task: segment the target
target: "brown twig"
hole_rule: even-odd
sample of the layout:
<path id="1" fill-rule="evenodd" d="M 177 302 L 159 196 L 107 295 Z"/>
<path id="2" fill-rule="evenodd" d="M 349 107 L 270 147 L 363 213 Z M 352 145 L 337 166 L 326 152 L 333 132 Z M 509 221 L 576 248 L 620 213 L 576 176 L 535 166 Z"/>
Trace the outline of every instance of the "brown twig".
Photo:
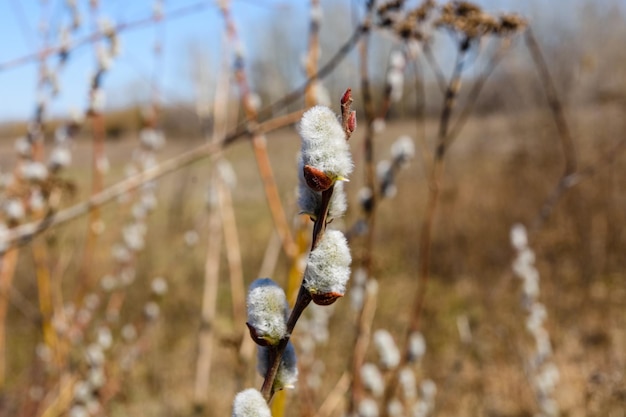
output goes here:
<path id="1" fill-rule="evenodd" d="M 528 27 L 525 32 L 525 36 L 526 44 L 528 48 L 539 74 L 542 85 L 556 124 L 565 160 L 564 177 L 577 171 L 577 159 L 575 146 L 564 114 L 563 108 L 546 63 L 538 43 L 533 33 L 532 29 Z"/>
<path id="2" fill-rule="evenodd" d="M 258 119 L 258 114 L 252 102 L 252 96 L 244 69 L 244 59 L 242 53 L 238 52 L 235 58 L 235 78 L 239 87 L 242 106 L 244 110 L 248 124 L 251 128 L 253 149 L 263 184 L 270 211 L 276 228 L 281 238 L 286 255 L 292 259 L 295 255 L 295 245 L 280 197 L 266 147 L 266 138 L 255 130 Z M 234 45 L 238 42 L 238 34 L 230 13 L 229 2 L 224 0 L 219 6 L 226 25 L 227 36 Z"/>
<path id="3" fill-rule="evenodd" d="M 198 346 L 199 350 L 194 388 L 194 409 L 197 414 L 202 414 L 207 403 L 209 391 L 209 385 L 214 338 L 213 329 L 214 321 L 216 316 L 219 274 L 219 265 L 222 237 L 222 222 L 219 209 L 211 206 L 209 217 L 207 254 L 205 264 L 205 275 L 201 319 L 201 326 L 198 337 Z M 213 177 L 213 186 L 218 187 L 217 181 L 221 181 L 215 171 Z"/>

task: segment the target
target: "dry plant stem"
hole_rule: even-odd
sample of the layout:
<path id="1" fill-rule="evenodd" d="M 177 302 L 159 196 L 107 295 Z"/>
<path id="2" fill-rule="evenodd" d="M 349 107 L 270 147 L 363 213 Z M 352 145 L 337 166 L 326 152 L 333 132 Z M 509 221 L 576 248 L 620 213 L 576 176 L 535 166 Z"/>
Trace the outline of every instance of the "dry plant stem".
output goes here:
<path id="1" fill-rule="evenodd" d="M 219 193 L 220 214 L 221 214 L 227 260 L 229 268 L 229 276 L 231 291 L 233 319 L 235 329 L 245 329 L 245 316 L 246 312 L 245 299 L 245 291 L 241 258 L 241 253 L 231 192 L 228 186 L 224 181 L 220 181 L 218 185 Z M 243 337 L 245 330 L 239 335 Z"/>
<path id="2" fill-rule="evenodd" d="M 77 293 L 77 299 L 79 302 L 91 286 L 93 267 L 94 255 L 96 248 L 101 218 L 99 208 L 97 207 L 90 211 L 87 226 L 87 235 L 83 253 L 82 261 L 79 275 L 80 281 Z M 102 161 L 106 158 L 104 144 L 104 116 L 98 112 L 91 115 L 93 130 L 92 177 L 92 197 L 103 191 L 104 181 L 104 174 L 102 165 Z"/>
<path id="3" fill-rule="evenodd" d="M 552 213 L 561 197 L 571 188 L 577 185 L 584 180 L 593 176 L 601 169 L 612 165 L 617 157 L 626 149 L 626 138 L 622 138 L 608 151 L 594 163 L 579 171 L 568 175 L 562 176 L 557 184 L 542 204 L 542 206 L 531 225 L 531 232 L 539 230 Z"/>
<path id="4" fill-rule="evenodd" d="M 357 325 L 357 336 L 353 348 L 351 393 L 349 414 L 354 412 L 356 408 L 362 399 L 363 395 L 363 390 L 360 371 L 365 361 L 371 335 L 371 329 L 377 305 L 377 294 L 366 289 L 366 296 L 363 301 L 363 305 L 359 313 Z"/>
<path id="5" fill-rule="evenodd" d="M 98 30 L 72 42 L 69 48 L 63 45 L 58 45 L 41 49 L 41 50 L 25 55 L 21 57 L 0 63 L 0 72 L 6 70 L 26 64 L 40 59 L 42 55 L 53 55 L 66 51 L 70 52 L 81 46 L 90 44 L 96 42 L 105 38 L 106 36 Z M 210 7 L 215 7 L 214 3 L 206 0 L 198 2 L 180 7 L 164 14 L 159 21 L 161 21 L 184 17 L 193 14 Z M 140 19 L 115 25 L 113 30 L 118 34 L 127 30 L 136 29 L 154 24 L 157 19 L 152 13 L 151 15 Z"/>
<path id="6" fill-rule="evenodd" d="M 50 269 L 49 271 L 47 249 L 44 242 L 40 241 L 35 241 L 32 246 L 32 250 L 36 273 L 40 313 L 41 317 L 41 323 L 44 343 L 50 348 L 58 365 L 60 364 L 57 335 L 52 323 L 52 318 L 54 313 L 52 299 Z"/>
<path id="7" fill-rule="evenodd" d="M 306 64 L 306 75 L 312 82 L 305 88 L 305 103 L 307 108 L 314 106 L 317 102 L 315 92 L 315 88 L 311 88 L 317 80 L 317 66 L 319 59 L 319 36 L 320 24 L 319 19 L 312 18 L 310 22 L 309 32 L 308 53 Z M 310 7 L 311 11 L 320 7 L 319 0 L 310 0 Z"/>
<path id="8" fill-rule="evenodd" d="M 409 321 L 405 338 L 405 348 L 400 363 L 393 371 L 389 382 L 385 388 L 383 404 L 388 404 L 395 393 L 398 383 L 398 373 L 409 360 L 410 353 L 408 347 L 411 334 L 419 330 L 421 317 L 430 274 L 430 261 L 432 241 L 432 232 L 439 199 L 441 178 L 443 172 L 445 155 L 448 148 L 446 140 L 451 117 L 457 95 L 460 88 L 460 81 L 463 69 L 464 59 L 469 47 L 469 42 L 466 38 L 460 44 L 453 73 L 445 92 L 444 101 L 439 123 L 438 140 L 429 181 L 429 190 L 426 211 L 422 220 L 419 247 L 419 258 L 418 281 L 412 312 Z M 389 413 L 385 405 L 382 412 L 382 417 L 387 417 Z"/>
<path id="9" fill-rule="evenodd" d="M 348 389 L 350 385 L 350 376 L 348 372 L 344 372 L 341 376 L 320 407 L 314 417 L 328 417 L 333 415 L 334 410 L 336 410 L 339 406 L 343 400 L 343 398 Z"/>
<path id="10" fill-rule="evenodd" d="M 425 109 L 426 104 L 424 77 L 423 72 L 417 59 L 412 60 L 412 66 L 415 78 L 416 102 L 416 111 L 417 137 L 421 147 L 421 152 L 419 152 L 422 158 L 422 164 L 425 172 L 429 172 L 428 169 L 432 166 L 433 158 L 433 154 L 427 145 L 426 136 Z"/>
<path id="11" fill-rule="evenodd" d="M 433 164 L 429 181 L 429 190 L 426 211 L 421 227 L 419 251 L 420 266 L 419 264 L 418 286 L 413 306 L 413 310 L 407 331 L 407 341 L 409 335 L 419 329 L 421 313 L 425 297 L 426 289 L 429 277 L 432 236 L 432 230 L 439 198 L 441 177 L 443 172 L 444 160 L 448 145 L 446 141 L 450 120 L 456 97 L 460 87 L 460 79 L 463 69 L 464 58 L 467 51 L 467 46 L 464 42 L 460 47 L 453 75 L 446 89 L 444 102 L 439 123 L 438 141 Z"/>
<path id="12" fill-rule="evenodd" d="M 281 238 L 286 255 L 292 259 L 295 255 L 295 245 L 280 197 L 267 151 L 266 140 L 262 134 L 256 132 L 253 126 L 252 141 L 255 156 L 263 184 L 270 211 L 276 228 Z M 244 69 L 244 57 L 240 54 L 235 57 L 235 78 L 239 87 L 242 105 L 249 125 L 256 126 L 258 122 L 258 114 L 252 103 L 252 96 Z M 230 13 L 229 2 L 225 1 L 219 5 L 226 25 L 227 34 L 231 43 L 235 44 L 239 41 L 237 31 Z"/>
<path id="13" fill-rule="evenodd" d="M 425 57 L 431 68 L 436 77 L 437 83 L 442 93 L 445 93 L 447 89 L 447 83 L 444 75 L 442 71 L 433 54 L 428 42 L 425 42 L 422 49 Z"/>
<path id="14" fill-rule="evenodd" d="M 543 87 L 558 130 L 565 159 L 565 171 L 563 175 L 566 176 L 575 172 L 577 168 L 577 158 L 575 148 L 564 113 L 562 105 L 560 101 L 550 73 L 538 43 L 530 27 L 525 31 L 525 41 L 531 55 L 539 73 L 540 79 Z"/>
<path id="15" fill-rule="evenodd" d="M 447 138 L 448 146 L 455 140 L 469 118 L 473 111 L 478 98 L 488 78 L 509 49 L 512 40 L 508 37 L 501 40 L 501 44 L 488 61 L 487 65 L 479 77 L 474 83 L 468 95 L 467 101 L 461 110 L 458 117 L 450 130 Z"/>
<path id="16" fill-rule="evenodd" d="M 19 255 L 19 248 L 13 248 L 8 250 L 5 254 L 0 255 L 0 389 L 4 388 L 6 376 L 6 319 L 9 299 L 9 295 Z"/>
<path id="17" fill-rule="evenodd" d="M 268 115 L 278 111 L 295 102 L 301 99 L 303 94 L 310 85 L 317 80 L 322 79 L 334 71 L 334 70 L 343 60 L 352 49 L 356 46 L 362 35 L 369 31 L 369 20 L 366 20 L 363 24 L 359 25 L 354 31 L 350 37 L 337 51 L 329 60 L 328 62 L 319 69 L 313 78 L 307 79 L 303 85 L 289 93 L 285 96 L 265 108 L 260 110 L 259 114 L 268 117 Z"/>
<path id="18" fill-rule="evenodd" d="M 365 220 L 367 227 L 366 232 L 364 253 L 361 262 L 366 271 L 368 277 L 371 277 L 373 252 L 375 218 L 374 213 L 378 197 L 376 191 L 373 146 L 374 132 L 373 125 L 375 114 L 374 106 L 370 84 L 368 68 L 369 46 L 369 34 L 365 34 L 360 45 L 360 68 L 361 86 L 366 124 L 364 143 L 365 184 L 372 192 L 372 209 L 365 214 Z M 363 389 L 360 374 L 360 370 L 363 364 L 364 357 L 359 347 L 367 345 L 367 335 L 363 334 L 361 324 L 364 319 L 367 299 L 358 314 L 357 321 L 359 325 L 355 337 L 352 362 L 351 366 L 352 376 L 348 414 L 354 413 L 363 395 Z"/>
<path id="19" fill-rule="evenodd" d="M 194 388 L 194 408 L 197 413 L 203 412 L 208 400 L 210 374 L 211 368 L 211 359 L 214 341 L 213 328 L 217 305 L 217 294 L 219 275 L 220 256 L 222 239 L 221 226 L 222 221 L 217 207 L 211 207 L 208 229 L 208 242 L 205 266 L 205 275 L 201 319 L 201 326 L 198 339 L 198 356 L 196 376 Z M 213 182 L 220 181 L 214 172 Z"/>

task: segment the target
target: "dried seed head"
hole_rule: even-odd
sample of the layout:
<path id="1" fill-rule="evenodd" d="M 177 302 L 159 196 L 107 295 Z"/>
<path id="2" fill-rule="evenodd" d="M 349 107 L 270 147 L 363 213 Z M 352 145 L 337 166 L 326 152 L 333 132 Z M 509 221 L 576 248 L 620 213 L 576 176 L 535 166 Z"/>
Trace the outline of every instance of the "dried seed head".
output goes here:
<path id="1" fill-rule="evenodd" d="M 265 400 L 260 392 L 254 388 L 250 388 L 240 392 L 236 395 L 233 404 L 232 417 L 271 417 L 271 412 Z"/>
<path id="2" fill-rule="evenodd" d="M 316 247 L 309 255 L 308 263 L 305 271 L 303 283 L 304 287 L 308 290 L 316 304 L 325 305 L 332 304 L 337 298 L 342 297 L 345 293 L 346 285 L 349 279 L 351 258 L 350 251 L 345 237 L 342 232 L 335 230 L 327 230 Z"/>
<path id="3" fill-rule="evenodd" d="M 247 302 L 248 322 L 246 323 L 250 331 L 251 336 L 256 343 L 262 346 L 275 345 L 282 339 L 287 336 L 287 327 L 286 323 L 288 314 L 288 304 L 283 289 L 272 280 L 268 278 L 262 278 L 254 281 L 251 285 L 248 293 Z"/>

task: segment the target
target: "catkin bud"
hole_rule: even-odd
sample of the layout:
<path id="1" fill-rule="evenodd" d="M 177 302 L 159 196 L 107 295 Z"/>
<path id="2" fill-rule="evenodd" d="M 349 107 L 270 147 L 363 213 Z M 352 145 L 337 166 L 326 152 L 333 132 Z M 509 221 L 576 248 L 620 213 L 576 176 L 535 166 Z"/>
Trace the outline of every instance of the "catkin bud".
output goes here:
<path id="1" fill-rule="evenodd" d="M 236 395 L 233 404 L 232 417 L 271 417 L 271 412 L 265 400 L 260 392 L 254 388 L 250 388 L 240 392 Z"/>
<path id="2" fill-rule="evenodd" d="M 351 257 L 349 248 L 345 237 L 342 232 L 335 230 L 328 230 L 323 236 L 315 249 L 309 255 L 308 263 L 304 275 L 303 285 L 310 293 L 314 302 L 320 305 L 329 305 L 345 294 L 346 285 L 350 275 L 350 269 Z"/>
<path id="3" fill-rule="evenodd" d="M 275 391 L 294 388 L 298 378 L 298 373 L 297 362 L 294 345 L 289 341 L 282 356 L 280 364 L 274 381 L 273 388 Z M 259 346 L 257 352 L 258 366 L 257 368 L 261 376 L 265 376 L 271 365 L 271 361 L 270 354 L 271 348 L 262 346 Z"/>
<path id="4" fill-rule="evenodd" d="M 252 339 L 258 344 L 262 346 L 276 345 L 279 341 L 287 336 L 287 329 L 288 305 L 285 294 L 282 288 L 269 278 L 262 278 L 254 281 L 251 285 L 248 293 L 247 304 L 248 319 L 247 323 Z"/>
<path id="5" fill-rule="evenodd" d="M 334 112 L 327 107 L 321 106 L 314 106 L 303 115 L 300 125 L 300 133 L 302 140 L 301 167 L 309 166 L 324 173 L 333 183 L 337 180 L 345 180 L 352 171 L 353 165 L 345 133 Z"/>

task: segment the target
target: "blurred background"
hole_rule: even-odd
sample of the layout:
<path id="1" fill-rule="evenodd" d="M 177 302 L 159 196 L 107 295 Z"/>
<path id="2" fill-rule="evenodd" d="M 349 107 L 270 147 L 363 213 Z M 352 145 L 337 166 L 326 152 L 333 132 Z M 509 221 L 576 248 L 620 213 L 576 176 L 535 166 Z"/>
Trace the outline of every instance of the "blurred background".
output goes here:
<path id="1" fill-rule="evenodd" d="M 144 169 L 202 147 L 223 132 L 236 132 L 253 110 L 266 108 L 305 83 L 311 15 L 309 1 L 233 0 L 227 4 L 238 39 L 229 38 L 219 1 L 63 1 L 5 0 L 0 3 L 0 157 L 1 191 L 0 268 L 3 369 L 0 384 L 0 416 L 104 415 L 121 416 L 229 415 L 235 392 L 247 387 L 260 387 L 253 346 L 240 339 L 246 330 L 237 316 L 241 300 L 232 274 L 241 276 L 243 287 L 266 273 L 286 288 L 293 284 L 294 260 L 282 250 L 260 173 L 258 149 L 246 138 L 224 148 L 222 155 L 179 166 L 148 187 L 121 196 L 98 210 L 96 216 L 79 216 L 10 251 L 3 246 L 2 232 L 45 216 L 34 207 L 15 219 L 8 207 L 18 194 L 13 186 L 25 160 L 52 154 L 60 130 L 70 137 L 71 164 L 39 186 L 47 199 L 57 195 L 55 210 L 70 207 Z M 624 417 L 626 411 L 626 158 L 623 145 L 626 132 L 626 4 L 623 0 L 529 1 L 476 1 L 487 14 L 514 13 L 526 19 L 540 47 L 575 148 L 580 182 L 558 189 L 566 163 L 543 77 L 522 37 L 515 37 L 487 81 L 448 153 L 433 227 L 430 275 L 420 326 L 427 349 L 414 371 L 417 381 L 430 380 L 438 386 L 435 402 L 426 415 L 516 417 L 543 415 L 529 359 L 535 342 L 527 329 L 523 287 L 510 268 L 517 254 L 509 242 L 511 226 L 519 222 L 531 227 L 530 243 L 535 255 L 552 358 L 560 376 L 551 393 L 561 416 Z M 417 283 L 422 219 L 426 216 L 430 168 L 444 101 L 436 70 L 418 53 L 418 70 L 406 68 L 400 96 L 391 104 L 373 138 L 374 164 L 393 157 L 391 146 L 398 137 L 409 136 L 416 149 L 412 161 L 394 176 L 394 191 L 378 201 L 371 253 L 359 227 L 364 216 L 361 190 L 367 183 L 364 143 L 367 132 L 358 47 L 354 47 L 321 82 L 318 93 L 339 114 L 342 92 L 351 87 L 359 126 L 350 140 L 356 170 L 346 188 L 349 212 L 333 227 L 350 232 L 355 272 L 371 254 L 370 276 L 378 281 L 378 299 L 370 329 L 387 329 L 401 346 L 411 316 Z M 343 415 L 351 390 L 338 384 L 349 368 L 361 310 L 349 294 L 330 308 L 311 306 L 293 338 L 312 339 L 316 349 L 295 344 L 304 366 L 298 386 L 279 399 L 274 415 Z M 307 236 L 308 220 L 297 214 L 297 155 L 300 144 L 295 119 L 266 134 L 267 155 L 285 215 L 294 237 Z M 329 62 L 364 17 L 364 1 L 320 1 L 319 68 Z M 368 64 L 373 102 L 378 106 L 387 96 L 389 59 L 403 42 L 388 32 L 376 29 L 371 32 Z M 469 88 L 483 75 L 498 44 L 485 37 L 467 55 L 454 117 L 473 99 Z M 429 48 L 446 81 L 453 74 L 458 40 L 441 29 L 433 32 Z M 261 113 L 260 123 L 308 107 L 303 94 L 283 108 Z M 42 145 L 26 158 L 19 141 L 36 131 Z M 242 67 L 252 93 L 242 107 L 236 71 Z M 367 361 L 377 362 L 375 344 L 366 353 Z M 59 64 L 63 44 L 71 45 L 65 62 Z M 74 119 L 80 120 L 81 131 L 67 134 Z M 197 372 L 209 363 L 205 386 Z M 118 51 L 103 58 L 114 37 Z M 219 279 L 206 289 L 211 268 Z M 207 293 L 215 296 L 213 310 L 207 306 Z M 203 336 L 213 340 L 207 357 Z M 555 190 L 565 191 L 550 206 Z M 338 392 L 338 406 L 328 405 Z M 70 30 L 77 15 L 81 24 Z"/>

